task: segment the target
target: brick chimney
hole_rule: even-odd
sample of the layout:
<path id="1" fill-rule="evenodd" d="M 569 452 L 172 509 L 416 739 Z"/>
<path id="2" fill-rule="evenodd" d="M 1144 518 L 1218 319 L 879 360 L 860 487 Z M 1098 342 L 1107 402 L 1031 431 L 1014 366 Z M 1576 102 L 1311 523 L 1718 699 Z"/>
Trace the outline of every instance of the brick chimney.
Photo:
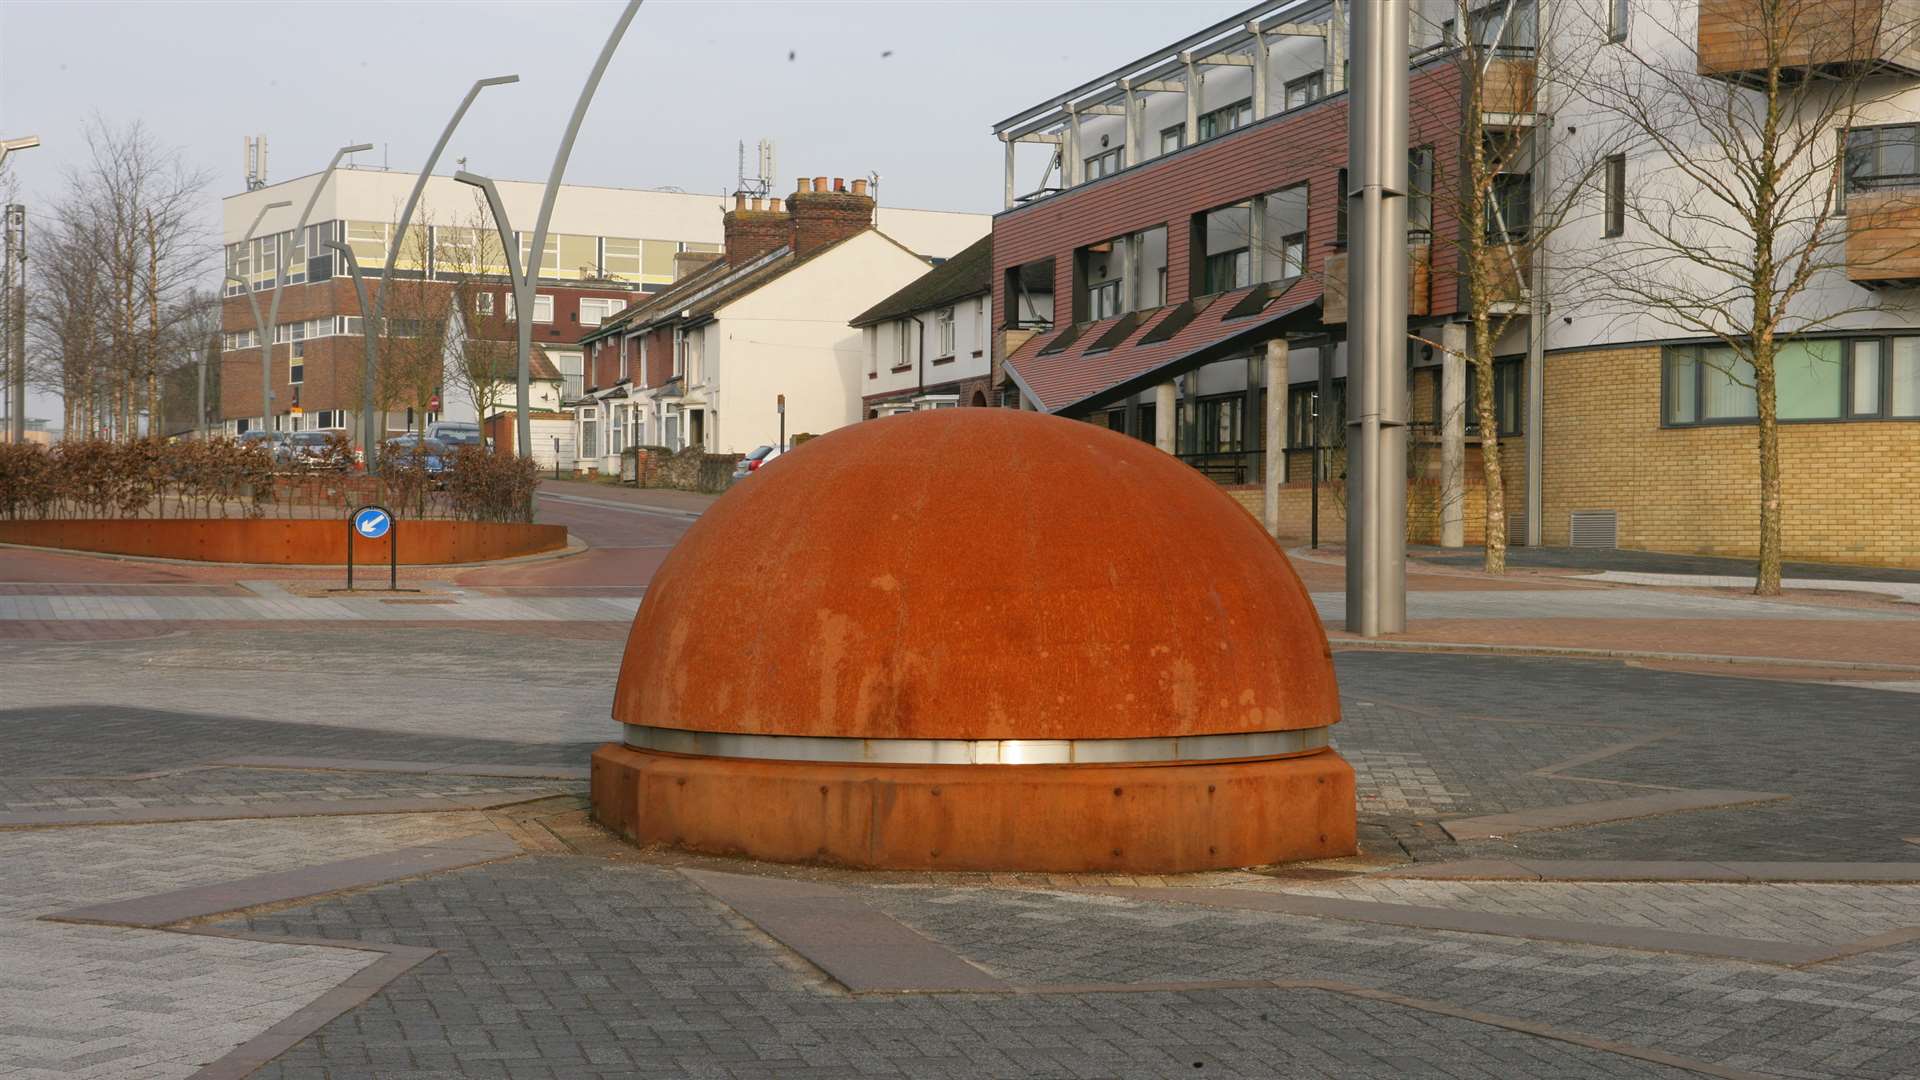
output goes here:
<path id="1" fill-rule="evenodd" d="M 819 177 L 810 182 L 803 178 L 788 202 L 793 223 L 793 241 L 796 255 L 803 258 L 823 247 L 861 232 L 874 224 L 875 200 L 859 190 L 865 187 L 864 182 L 856 182 L 854 193 L 847 191 L 844 179 Z"/>
<path id="2" fill-rule="evenodd" d="M 723 217 L 724 252 L 723 256 L 730 265 L 738 266 L 793 242 L 793 218 L 780 207 L 780 200 L 772 200 L 769 208 L 749 207 L 745 193 L 735 193 L 733 207 Z"/>

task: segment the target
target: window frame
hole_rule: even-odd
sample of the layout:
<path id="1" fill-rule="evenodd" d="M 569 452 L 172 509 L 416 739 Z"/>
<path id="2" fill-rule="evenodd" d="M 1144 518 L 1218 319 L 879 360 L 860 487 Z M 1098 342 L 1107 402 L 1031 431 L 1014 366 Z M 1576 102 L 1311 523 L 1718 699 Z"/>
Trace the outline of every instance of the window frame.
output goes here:
<path id="1" fill-rule="evenodd" d="M 1629 0 L 1607 0 L 1608 8 L 1608 21 L 1606 42 L 1611 43 L 1621 43 L 1626 41 L 1629 29 L 1630 13 Z"/>
<path id="2" fill-rule="evenodd" d="M 1252 98 L 1249 96 L 1202 113 L 1196 118 L 1196 143 L 1208 141 L 1250 125 L 1253 120 Z M 1210 134 L 1207 129 L 1210 122 L 1214 129 Z M 1223 117 L 1227 122 L 1227 126 L 1221 127 Z"/>
<path id="3" fill-rule="evenodd" d="M 1494 401 L 1497 427 L 1496 438 L 1520 438 L 1525 432 L 1525 356 L 1503 356 L 1494 359 Z M 1480 437 L 1475 396 L 1477 389 L 1477 365 L 1469 363 L 1464 366 L 1463 433 L 1470 437 Z M 1510 410 L 1502 407 L 1511 404 Z"/>
<path id="4" fill-rule="evenodd" d="M 1082 159 L 1082 181 L 1087 182 L 1113 175 L 1124 168 L 1124 145 L 1106 149 Z"/>
<path id="5" fill-rule="evenodd" d="M 1175 152 L 1185 148 L 1186 144 L 1186 130 L 1184 122 L 1160 129 L 1159 135 L 1160 139 L 1159 144 L 1160 148 L 1159 152 L 1161 156 Z M 1174 140 L 1174 146 L 1168 147 L 1169 136 Z"/>
<path id="6" fill-rule="evenodd" d="M 1626 154 L 1616 153 L 1607 157 L 1604 173 L 1604 201 L 1605 217 L 1603 233 L 1604 238 L 1615 238 L 1625 235 L 1625 216 Z"/>
<path id="7" fill-rule="evenodd" d="M 952 358 L 957 350 L 956 307 L 948 306 L 935 312 L 935 319 L 938 346 L 937 353 L 939 358 Z"/>
<path id="8" fill-rule="evenodd" d="M 1319 69 L 1288 80 L 1283 83 L 1282 101 L 1282 110 L 1287 111 L 1313 104 L 1325 97 L 1325 69 Z M 1296 105 L 1294 98 L 1296 89 L 1304 90 L 1307 94 Z"/>
<path id="9" fill-rule="evenodd" d="M 1776 416 L 1776 423 L 1786 425 L 1867 422 L 1920 422 L 1920 401 L 1911 414 L 1893 412 L 1894 366 L 1894 342 L 1905 339 L 1920 341 L 1920 334 L 1883 333 L 1879 334 L 1816 335 L 1782 339 L 1781 345 L 1827 341 L 1840 343 L 1839 401 L 1837 414 L 1829 416 L 1799 417 Z M 1669 344 L 1661 348 L 1659 411 L 1660 429 L 1682 429 L 1749 425 L 1758 424 L 1758 416 L 1715 418 L 1703 418 L 1706 362 L 1701 358 L 1703 349 L 1724 345 L 1718 341 Z M 1693 420 L 1671 420 L 1671 380 L 1668 376 L 1669 357 L 1682 350 L 1694 353 Z M 1876 409 L 1868 413 L 1853 408 L 1858 346 L 1864 343 L 1878 344 L 1879 358 L 1876 376 Z M 1776 398 L 1778 393 L 1778 376 L 1776 371 Z"/>

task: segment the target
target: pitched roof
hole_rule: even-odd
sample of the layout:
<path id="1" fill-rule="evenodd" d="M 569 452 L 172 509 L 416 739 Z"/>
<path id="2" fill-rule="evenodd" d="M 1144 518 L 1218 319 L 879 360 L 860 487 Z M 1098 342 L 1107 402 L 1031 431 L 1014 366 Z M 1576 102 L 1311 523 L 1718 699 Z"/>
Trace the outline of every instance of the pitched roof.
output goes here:
<path id="1" fill-rule="evenodd" d="M 988 233 L 951 258 L 926 273 L 850 321 L 849 326 L 860 327 L 905 317 L 915 312 L 948 305 L 965 298 L 990 292 L 992 285 L 992 235 Z"/>
<path id="2" fill-rule="evenodd" d="M 1282 320 L 1318 322 L 1318 293 L 1256 285 L 1149 313 L 1146 319 L 1133 312 L 1113 319 L 1036 334 L 1005 360 L 1005 368 L 1020 386 L 1049 413 L 1109 399 L 1172 368 L 1185 369 L 1216 354 L 1231 355 L 1232 351 L 1275 335 Z"/>
<path id="3" fill-rule="evenodd" d="M 796 256 L 789 247 L 782 247 L 736 267 L 716 263 L 719 272 L 702 271 L 688 277 L 685 288 L 678 287 L 659 294 L 636 315 L 630 324 L 637 328 L 681 319 L 701 320 L 736 300 L 862 236 L 870 234 L 918 259 L 922 258 L 876 228 L 868 228 L 819 246 L 803 257 Z"/>
<path id="4" fill-rule="evenodd" d="M 540 344 L 536 342 L 532 345 L 529 357 L 530 378 L 534 381 L 563 381 L 563 376 Z M 517 340 L 508 340 L 484 338 L 472 338 L 467 341 L 464 347 L 471 350 L 476 344 L 505 347 L 506 352 L 500 356 L 511 364 L 511 357 L 517 347 Z"/>

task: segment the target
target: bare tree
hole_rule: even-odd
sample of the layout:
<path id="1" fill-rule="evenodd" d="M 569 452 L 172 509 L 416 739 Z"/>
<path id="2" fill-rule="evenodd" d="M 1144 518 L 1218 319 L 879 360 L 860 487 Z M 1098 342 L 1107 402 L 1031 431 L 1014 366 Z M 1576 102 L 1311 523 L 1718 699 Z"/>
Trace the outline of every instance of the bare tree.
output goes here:
<path id="1" fill-rule="evenodd" d="M 1549 242 L 1558 231 L 1591 210 L 1588 195 L 1611 150 L 1612 141 L 1590 138 L 1574 145 L 1559 137 L 1540 106 L 1570 80 L 1583 79 L 1595 50 L 1565 31 L 1557 3 L 1547 10 L 1556 21 L 1544 25 L 1532 0 L 1499 0 L 1483 5 L 1454 0 L 1443 8 L 1444 21 L 1424 27 L 1451 56 L 1460 96 L 1426 108 L 1447 110 L 1424 117 L 1434 129 L 1458 123 L 1460 142 L 1451 169 L 1446 155 L 1416 151 L 1409 172 L 1415 207 L 1409 223 L 1410 243 L 1424 230 L 1431 246 L 1425 256 L 1436 281 L 1452 276 L 1460 287 L 1460 309 L 1469 330 L 1462 358 L 1473 372 L 1473 392 L 1465 407 L 1478 430 L 1484 498 L 1484 571 L 1504 573 L 1508 543 L 1496 358 L 1504 339 L 1529 320 L 1534 305 L 1548 302 L 1535 294 L 1536 274 L 1546 261 Z M 1586 267 L 1563 258 L 1553 268 L 1555 293 L 1569 289 Z M 1553 41 L 1551 64 L 1543 63 L 1536 42 Z M 1449 345 L 1430 335 L 1415 335 L 1440 353 Z"/>
<path id="2" fill-rule="evenodd" d="M 517 370 L 516 320 L 508 317 L 496 286 L 505 280 L 505 255 L 484 197 L 476 190 L 472 212 L 460 224 L 439 229 L 442 240 L 436 252 L 438 277 L 451 281 L 450 307 L 463 331 L 456 335 L 449 330 L 444 378 L 449 389 L 461 392 L 473 405 L 477 418 L 483 423 L 502 400 Z"/>
<path id="3" fill-rule="evenodd" d="M 1633 140 L 1633 181 L 1623 186 L 1622 235 L 1610 241 L 1602 274 L 1594 276 L 1595 298 L 1621 320 L 1647 319 L 1665 332 L 1718 342 L 1699 355 L 1720 386 L 1748 388 L 1757 431 L 1759 509 L 1756 593 L 1775 596 L 1781 588 L 1783 490 L 1779 445 L 1780 359 L 1793 337 L 1883 305 L 1870 293 L 1848 286 L 1848 232 L 1873 226 L 1872 213 L 1846 216 L 1849 130 L 1879 114 L 1898 86 L 1878 76 L 1876 58 L 1915 47 L 1915 25 L 1891 23 L 1892 5 L 1833 4 L 1823 0 L 1703 0 L 1697 34 L 1693 21 L 1645 17 L 1580 87 L 1581 98 Z"/>

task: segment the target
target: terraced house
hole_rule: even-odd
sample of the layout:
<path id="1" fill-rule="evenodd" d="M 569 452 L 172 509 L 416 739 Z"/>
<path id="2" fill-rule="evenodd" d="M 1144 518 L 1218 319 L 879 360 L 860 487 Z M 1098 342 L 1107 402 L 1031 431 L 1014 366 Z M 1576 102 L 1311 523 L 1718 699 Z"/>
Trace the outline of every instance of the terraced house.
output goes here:
<path id="1" fill-rule="evenodd" d="M 1691 87 L 1701 100 L 1750 109 L 1768 13 L 1814 0 L 1559 0 L 1537 12 L 1533 0 L 1412 0 L 1408 185 L 1409 539 L 1476 543 L 1484 520 L 1481 454 L 1497 453 L 1512 540 L 1751 555 L 1759 516 L 1756 376 L 1726 339 L 1742 341 L 1739 321 L 1691 322 L 1631 293 L 1653 264 L 1708 293 L 1725 267 L 1657 255 L 1662 207 L 1709 207 L 1712 175 L 1675 165 L 1715 153 L 1708 130 L 1655 138 L 1635 126 L 1633 81 Z M 1158 444 L 1204 470 L 1259 513 L 1262 481 L 1274 471 L 1281 531 L 1304 536 L 1308 481 L 1340 479 L 1346 369 L 1347 0 L 1270 0 L 1045 99 L 994 126 L 1005 156 L 1004 205 L 993 225 L 994 386 L 1002 401 L 1097 423 Z M 1806 18 L 1789 52 L 1785 82 L 1810 75 L 1858 89 L 1859 109 L 1801 120 L 1818 149 L 1791 164 L 1812 207 L 1829 186 L 1842 202 L 1807 262 L 1809 283 L 1784 321 L 1779 391 L 1787 557 L 1920 564 L 1920 274 L 1911 188 L 1920 187 L 1920 94 L 1901 2 L 1849 0 L 1849 20 Z M 1471 271 L 1490 261 L 1493 432 L 1475 422 Z M 1738 243 L 1741 214 L 1734 207 L 1700 210 L 1701 248 Z M 1339 506 L 1328 505 L 1321 527 L 1339 532 Z M 1475 160 L 1497 162 L 1477 189 Z M 1284 346 L 1269 377 L 1269 342 Z"/>

